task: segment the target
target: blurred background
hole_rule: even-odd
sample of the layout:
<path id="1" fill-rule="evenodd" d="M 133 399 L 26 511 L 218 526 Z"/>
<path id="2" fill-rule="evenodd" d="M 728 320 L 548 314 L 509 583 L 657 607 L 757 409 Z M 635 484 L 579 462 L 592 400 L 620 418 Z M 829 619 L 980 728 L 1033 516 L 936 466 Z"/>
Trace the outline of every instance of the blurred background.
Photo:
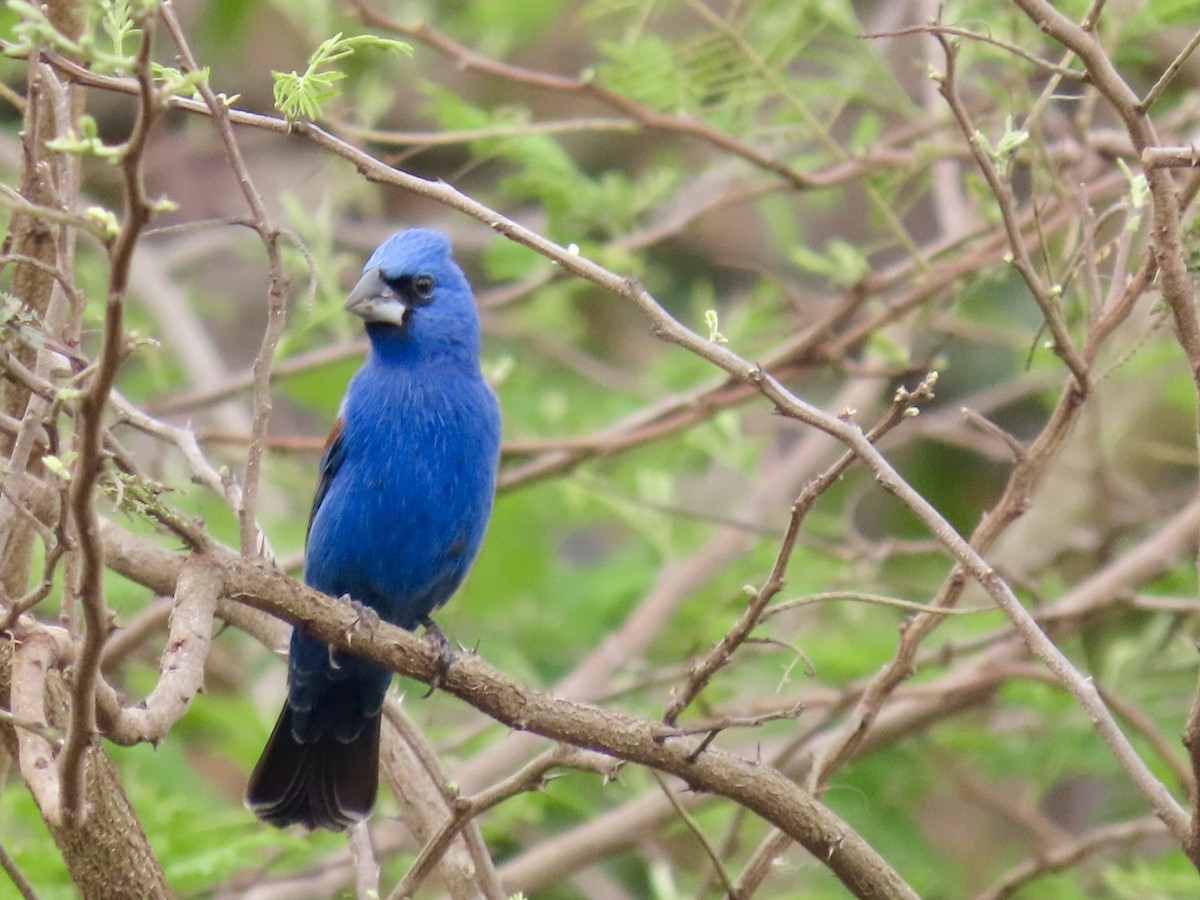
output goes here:
<path id="1" fill-rule="evenodd" d="M 427 3 L 175 2 L 194 55 L 234 108 L 277 118 L 272 72 L 303 72 L 322 40 L 367 33 L 410 44 L 411 53 L 367 46 L 327 67 L 344 75 L 318 109 L 320 127 L 393 167 L 453 186 L 525 226 L 643 284 L 674 318 L 773 373 L 805 401 L 871 429 L 897 394 L 937 371 L 936 396 L 879 443 L 901 475 L 966 537 L 1000 505 L 983 551 L 1077 665 L 1102 684 L 1138 749 L 1178 798 L 1194 789 L 1179 738 L 1195 691 L 1196 577 L 1194 554 L 1196 389 L 1153 281 L 1121 300 L 1150 255 L 1144 179 L 1120 118 L 1016 6 L 974 2 L 799 0 L 619 0 Z M 640 310 L 446 205 L 364 178 L 350 162 L 298 134 L 240 124 L 234 133 L 273 221 L 287 230 L 288 320 L 279 344 L 258 518 L 282 567 L 298 574 L 320 447 L 366 343 L 341 304 L 371 249 L 394 230 L 419 224 L 447 231 L 477 295 L 484 327 L 484 366 L 505 411 L 502 487 L 485 548 L 464 589 L 438 616 L 445 632 L 520 682 L 657 719 L 690 665 L 726 633 L 772 569 L 795 497 L 844 451 L 703 360 L 657 338 Z M 683 724 L 763 717 L 764 725 L 721 732 L 717 744 L 806 780 L 925 897 L 988 896 L 1011 868 L 1077 841 L 1086 850 L 1019 896 L 1191 896 L 1196 876 L 1070 696 L 1033 662 L 981 590 L 970 585 L 917 651 L 914 666 L 853 752 L 822 771 L 868 681 L 895 656 L 908 616 L 952 588 L 953 560 L 900 502 L 858 464 L 824 489 L 804 520 L 776 608 L 685 714 Z M 268 318 L 266 258 L 218 133 L 209 117 L 173 109 L 151 137 L 144 168 L 147 193 L 178 205 L 155 216 L 133 259 L 126 326 L 141 339 L 123 363 L 117 387 L 138 408 L 164 422 L 194 429 L 210 462 L 241 479 L 252 422 L 252 368 Z M 575 771 L 489 811 L 478 823 L 507 890 L 541 898 L 724 896 L 714 856 L 757 897 L 844 897 L 826 868 L 794 845 L 752 880 L 769 828 L 747 812 L 627 766 L 615 783 Z M 109 748 L 152 845 L 179 896 L 353 896 L 344 836 L 274 832 L 241 807 L 241 792 L 283 696 L 286 669 L 279 654 L 231 627 L 214 641 L 203 693 L 159 747 Z M 459 701 L 397 678 L 404 708 L 435 747 L 448 781 L 471 793 L 496 783 L 549 745 L 511 734 Z M 1105 3 L 1096 32 L 1122 75 L 1143 95 L 1183 50 L 1199 24 L 1192 3 Z M 155 684 L 169 602 L 111 572 L 105 587 L 119 626 L 105 676 L 130 698 Z M 1085 362 L 1093 387 L 1066 424 L 1055 418 L 1071 379 L 1027 282 L 1015 271 L 998 204 L 969 148 L 972 133 L 999 174 L 1029 257 Z M 237 519 L 222 497 L 195 483 L 176 448 L 119 423 L 113 429 L 172 504 L 236 547 Z M 0 840 L 44 898 L 75 896 L 31 797 L 13 776 L 0 797 Z M 1194 55 L 1165 87 L 1152 111 L 1163 144 L 1191 144 L 1200 116 Z M 19 182 L 26 61 L 1 60 L 0 151 L 6 185 Z M 400 801 L 385 792 L 372 824 L 386 886 L 401 876 L 420 850 Z M 96 351 L 108 268 L 103 247 L 81 234 L 74 278 L 88 305 L 81 347 Z M 137 113 L 134 97 L 95 86 L 84 101 L 105 143 L 123 142 Z M 83 157 L 80 205 L 123 208 L 122 172 L 104 158 Z M 939 92 L 947 55 L 925 26 L 939 14 L 958 53 L 954 89 L 970 122 L 966 131 Z M 101 45 L 118 3 L 91 4 Z M 12 42 L 27 11 L 10 2 L 0 22 Z M 153 526 L 114 509 L 120 523 L 153 536 Z M 154 58 L 178 65 L 161 28 Z M 1198 235 L 1186 211 L 1183 238 L 1195 254 Z M 687 803 L 689 824 L 667 798 L 667 789 Z M 1086 3 L 1056 4 L 1078 20 Z M 35 613 L 56 616 L 55 593 Z"/>

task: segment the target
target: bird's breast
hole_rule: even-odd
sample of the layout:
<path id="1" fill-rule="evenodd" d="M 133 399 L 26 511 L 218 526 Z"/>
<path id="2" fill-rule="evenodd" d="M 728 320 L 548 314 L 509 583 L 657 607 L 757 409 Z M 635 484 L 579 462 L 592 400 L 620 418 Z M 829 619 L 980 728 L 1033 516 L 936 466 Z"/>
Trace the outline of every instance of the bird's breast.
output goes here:
<path id="1" fill-rule="evenodd" d="M 376 392 L 373 403 L 359 403 L 351 391 L 343 412 L 343 458 L 313 519 L 308 542 L 305 576 L 309 584 L 333 596 L 349 595 L 376 608 L 385 619 L 410 627 L 446 600 L 457 587 L 477 553 L 491 512 L 499 442 L 498 417 L 490 390 L 480 381 L 455 390 L 415 391 Z"/>

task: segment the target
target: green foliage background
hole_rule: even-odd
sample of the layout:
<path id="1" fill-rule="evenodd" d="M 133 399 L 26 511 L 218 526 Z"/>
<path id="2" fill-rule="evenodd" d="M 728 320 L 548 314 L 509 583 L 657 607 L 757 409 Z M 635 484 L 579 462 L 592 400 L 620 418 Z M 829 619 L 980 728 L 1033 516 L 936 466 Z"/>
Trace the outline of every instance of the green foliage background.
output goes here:
<path id="1" fill-rule="evenodd" d="M 638 277 L 673 315 L 703 334 L 710 309 L 732 349 L 758 360 L 813 323 L 865 275 L 902 263 L 915 247 L 936 263 L 929 202 L 933 159 L 963 151 L 943 121 L 905 145 L 896 134 L 922 126 L 920 39 L 865 40 L 881 10 L 840 0 L 778 0 L 702 7 L 699 0 L 389 4 L 403 22 L 426 21 L 468 49 L 532 69 L 585 79 L 659 114 L 683 116 L 814 173 L 893 145 L 913 156 L 827 188 L 801 191 L 698 138 L 634 123 L 540 133 L 531 123 L 614 116 L 588 93 L 536 89 L 464 69 L 417 41 L 410 55 L 360 45 L 319 107 L 325 124 L 411 172 L 443 180 L 616 271 Z M 548 689 L 602 642 L 672 567 L 691 565 L 730 520 L 754 532 L 754 542 L 688 594 L 650 650 L 602 687 L 614 706 L 657 718 L 685 664 L 723 636 L 772 565 L 794 489 L 751 521 L 741 520 L 744 499 L 806 433 L 752 396 L 674 434 L 586 460 L 564 473 L 501 493 L 487 543 L 466 587 L 438 618 L 444 630 L 516 679 Z M 239 130 L 261 189 L 312 258 L 288 251 L 295 288 L 278 364 L 358 339 L 340 306 L 368 250 L 394 228 L 425 223 L 450 231 L 484 308 L 486 370 L 495 378 L 510 443 L 584 436 L 717 376 L 706 362 L 655 340 L 632 308 L 460 215 L 360 179 L 351 167 L 293 139 Z M 1015 674 L 991 701 L 875 748 L 836 773 L 825 799 L 926 897 L 970 896 L 1040 847 L 976 786 L 983 782 L 1068 833 L 1148 812 L 1079 708 L 1059 686 Z M 240 791 L 271 726 L 283 687 L 283 664 L 233 629 L 217 639 L 206 691 L 161 746 L 111 750 L 150 839 L 180 896 L 202 896 L 315 865 L 344 846 L 344 837 L 273 832 L 240 807 Z M 1019 570 L 1018 592 L 1031 606 L 1051 602 L 1152 529 L 1194 489 L 1194 386 L 1160 313 L 1151 311 L 1107 360 L 1099 413 L 1033 498 L 1050 534 L 1043 558 Z M 1040 430 L 1065 378 L 1027 290 L 1004 263 L 984 265 L 849 347 L 791 370 L 787 384 L 808 401 L 830 409 L 850 382 L 873 376 L 876 400 L 858 415 L 869 426 L 899 387 L 939 370 L 938 401 L 921 414 L 944 424 L 998 386 L 1024 385 L 986 414 L 1021 440 Z M 746 647 L 714 682 L 690 717 L 811 701 L 814 711 L 720 741 L 750 756 L 804 736 L 892 656 L 903 611 L 839 600 L 776 617 L 758 632 L 778 643 Z M 911 515 L 854 467 L 807 518 L 781 600 L 835 589 L 930 601 L 950 568 Z M 374 34 L 343 4 L 217 0 L 180 5 L 197 57 L 238 108 L 272 111 L 272 72 L 304 71 L 314 47 L 334 35 Z M 1194 693 L 1196 616 L 1112 608 L 1061 642 L 1072 658 L 1175 741 Z M 173 281 L 233 375 L 249 369 L 262 326 L 263 265 L 254 237 L 231 227 L 149 236 L 150 253 L 190 252 L 171 263 Z M 351 355 L 280 379 L 260 518 L 279 558 L 294 563 L 302 549 L 318 446 L 358 360 Z M 1011 464 L 1003 452 L 914 421 L 883 446 L 905 477 L 963 533 L 996 501 Z M 615 784 L 576 772 L 502 805 L 480 821 L 498 864 L 657 788 L 647 773 L 627 768 Z M 174 112 L 154 138 L 148 182 L 180 205 L 156 226 L 242 215 L 209 122 Z M 1190 896 L 1196 874 L 1169 842 L 1133 843 L 1037 882 L 1020 897 Z M 603 880 L 624 896 L 674 898 L 716 890 L 693 834 L 674 820 L 600 862 Z M 1158 0 L 1106 13 L 1100 26 L 1119 68 L 1146 88 L 1172 57 L 1159 38 L 1197 25 L 1194 3 Z M 993 144 L 1034 102 L 1043 76 L 996 46 L 970 41 L 962 49 L 980 127 Z M 28 793 L 11 779 L 0 799 L 0 840 L 46 900 L 75 894 Z M 159 343 L 142 345 L 123 367 L 119 389 L 146 408 L 195 387 L 146 295 L 129 306 L 130 327 Z M 450 773 L 505 735 L 447 696 L 418 700 L 422 686 L 401 682 L 406 707 L 439 746 Z M 236 544 L 236 520 L 161 447 L 140 447 L 174 504 Z M 1046 38 L 1017 11 L 965 0 L 947 4 L 942 18 L 1052 57 Z M 715 801 L 695 813 L 712 841 L 731 834 L 725 861 L 735 873 L 766 833 L 764 824 Z M 842 897 L 845 891 L 820 863 L 790 850 L 760 896 Z M 977 614 L 949 618 L 929 647 L 957 648 L 1004 626 L 979 593 L 967 595 Z M 96 243 L 81 240 L 77 276 L 90 304 L 88 343 L 102 318 L 104 258 Z M 133 112 L 127 99 L 92 91 L 88 105 L 103 141 L 120 141 Z M 191 412 L 212 456 L 237 471 L 244 448 L 204 409 Z M 119 179 L 105 160 L 84 159 L 84 192 L 99 205 L 119 205 Z M 153 643 L 113 677 L 131 697 L 153 685 L 158 653 Z M 146 590 L 112 575 L 106 588 L 120 625 L 151 601 Z M 1140 592 L 1195 598 L 1195 565 L 1184 559 Z M 1137 500 L 1117 510 L 1104 492 L 1056 494 L 1083 472 L 1100 473 Z M 1194 119 L 1194 75 L 1184 74 L 1160 102 L 1166 118 Z M 451 143 L 371 141 L 368 130 L 479 133 Z M 670 216 L 740 184 L 748 193 L 671 229 Z M 997 220 L 977 172 L 962 167 L 964 193 L 980 220 Z M 1046 190 L 1054 165 L 1021 156 L 1018 174 L 1026 191 Z M 1062 296 L 1070 328 L 1082 334 L 1089 311 L 1078 280 Z M 1072 254 L 1066 237 L 1050 235 L 1043 260 L 1053 270 Z M 555 900 L 592 894 L 582 879 L 534 892 Z M 918 688 L 954 663 L 929 654 L 911 683 Z M 385 860 L 384 885 L 401 876 L 416 854 L 409 848 Z M 20 114 L 2 105 L 5 148 L 16 146 Z M 0 74 L 20 90 L 26 67 L 9 59 Z M 1172 772 L 1140 737 L 1137 744 L 1174 789 Z M 506 302 L 498 292 L 525 281 L 538 286 Z M 15 41 L 16 6 L 10 3 L 3 29 Z M 404 814 L 389 796 L 377 815 Z M 667 221 L 665 239 L 639 239 Z M 298 453 L 283 438 L 310 439 Z M 1057 4 L 1078 17 L 1085 3 Z M 509 454 L 507 472 L 529 455 Z"/>

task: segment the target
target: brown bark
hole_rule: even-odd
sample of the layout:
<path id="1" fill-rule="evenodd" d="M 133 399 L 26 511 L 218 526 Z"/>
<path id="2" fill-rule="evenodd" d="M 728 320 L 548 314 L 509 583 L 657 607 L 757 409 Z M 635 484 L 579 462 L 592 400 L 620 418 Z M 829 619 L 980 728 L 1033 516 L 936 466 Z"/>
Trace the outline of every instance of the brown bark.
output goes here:
<path id="1" fill-rule="evenodd" d="M 169 897 L 173 894 L 109 758 L 95 740 L 87 752 L 85 793 L 86 816 L 65 825 L 58 809 L 40 808 L 80 895 L 86 898 Z M 78 198 L 79 159 L 47 150 L 46 142 L 65 135 L 83 111 L 83 93 L 45 65 L 29 65 L 22 148 L 23 164 L 19 194 L 32 205 L 67 211 L 74 208 Z M 73 261 L 74 229 L 28 214 L 14 213 L 5 242 L 7 251 L 14 255 L 13 293 L 52 337 L 70 346 L 77 341 L 83 309 L 58 287 L 57 271 L 69 282 Z M 37 534 L 26 518 L 5 502 L 0 541 L 3 545 L 0 570 L 0 597 L 18 598 L 28 589 Z M 19 420 L 41 418 L 48 405 L 15 380 L 0 382 L 0 409 Z M 62 731 L 68 722 L 69 687 L 60 671 L 47 671 L 45 705 L 49 725 Z M 44 7 L 50 20 L 61 33 L 77 39 L 84 26 L 76 0 L 53 0 Z M 0 453 L 17 468 L 38 476 L 44 447 L 36 442 L 14 459 L 19 437 L 5 433 L 0 439 Z M 0 703 L 11 709 L 13 642 L 0 643 Z M 29 369 L 39 369 L 38 351 L 29 345 L 10 349 Z M 0 727 L 0 744 L 14 760 L 17 756 L 17 739 L 13 727 Z"/>
<path id="2" fill-rule="evenodd" d="M 168 898 L 173 894 L 111 761 L 96 742 L 88 752 L 86 792 L 87 815 L 81 823 L 61 824 L 43 808 L 42 813 L 80 895 L 88 900 L 118 900 L 122 898 Z M 51 671 L 46 674 L 46 708 L 49 726 L 61 731 L 66 725 L 69 688 L 59 671 Z M 0 643 L 0 706 L 11 708 L 12 642 Z M 4 749 L 14 758 L 18 755 L 14 728 L 2 727 L 0 733 Z"/>

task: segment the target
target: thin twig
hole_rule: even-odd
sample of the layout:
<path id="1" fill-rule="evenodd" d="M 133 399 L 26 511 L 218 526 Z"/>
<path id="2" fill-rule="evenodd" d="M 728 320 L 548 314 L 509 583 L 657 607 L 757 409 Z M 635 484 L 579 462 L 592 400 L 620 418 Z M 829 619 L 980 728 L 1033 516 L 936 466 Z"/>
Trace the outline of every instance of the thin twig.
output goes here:
<path id="1" fill-rule="evenodd" d="M 1148 112 L 1153 106 L 1162 93 L 1178 73 L 1191 55 L 1200 44 L 1200 30 L 1185 45 L 1159 77 L 1156 82 L 1141 100 L 1140 106 L 1144 112 Z"/>
<path id="2" fill-rule="evenodd" d="M 286 294 L 288 286 L 279 245 L 281 233 L 271 222 L 261 197 L 252 180 L 233 131 L 228 107 L 214 92 L 206 79 L 199 79 L 197 88 L 214 121 L 224 146 L 226 158 L 235 175 L 251 214 L 252 225 L 257 232 L 267 254 L 269 278 L 267 301 L 267 323 L 254 364 L 253 418 L 242 487 L 242 503 L 238 511 L 241 547 L 243 554 L 256 555 L 270 551 L 255 519 L 265 438 L 273 405 L 270 386 L 274 356 L 286 322 Z M 160 15 L 177 48 L 184 72 L 200 72 L 170 0 L 164 0 L 160 7 Z"/>
<path id="3" fill-rule="evenodd" d="M 799 191 L 816 186 L 812 178 L 784 162 L 725 133 L 696 117 L 660 113 L 605 87 L 596 78 L 571 78 L 524 68 L 487 57 L 458 43 L 426 23 L 411 26 L 374 10 L 363 0 L 351 0 L 364 22 L 424 43 L 455 61 L 461 69 L 477 71 L 515 83 L 564 94 L 589 96 L 626 115 L 643 127 L 683 134 L 698 139 L 784 177 Z"/>
<path id="4" fill-rule="evenodd" d="M 964 609 L 939 607 L 893 597 L 856 591 L 826 591 L 812 594 L 774 604 L 764 611 L 761 620 L 766 621 L 784 612 L 816 604 L 837 601 L 846 601 L 859 602 L 937 616 L 953 616 L 974 615 L 993 612 L 993 607 L 984 607 Z"/>
<path id="5" fill-rule="evenodd" d="M 996 47 L 1012 55 L 1031 63 L 1040 69 L 1065 78 L 1075 80 L 1086 80 L 1086 73 L 1060 65 L 1053 64 L 1026 50 L 1017 44 L 957 26 L 948 26 L 935 21 L 922 25 L 918 25 L 892 31 L 875 33 L 866 33 L 859 36 L 864 39 L 873 40 L 923 34 L 959 37 Z"/>
<path id="6" fill-rule="evenodd" d="M 61 747 L 63 740 L 62 734 L 58 731 L 39 721 L 20 717 L 4 709 L 0 709 L 0 720 L 14 728 L 23 729 L 41 738 L 49 744 L 56 750 Z"/>
<path id="7" fill-rule="evenodd" d="M 1195 307 L 1193 279 L 1189 270 L 1181 233 L 1181 201 L 1175 182 L 1169 171 L 1151 168 L 1145 172 L 1152 200 L 1152 236 L 1165 300 L 1172 310 L 1179 342 L 1187 355 L 1194 382 L 1200 383 L 1200 318 Z M 1045 0 L 1014 0 L 1015 4 L 1046 33 L 1079 56 L 1088 71 L 1091 82 L 1120 116 L 1139 155 L 1159 143 L 1154 127 L 1140 101 L 1086 23 L 1077 24 Z"/>
<path id="8" fill-rule="evenodd" d="M 230 377 L 211 387 L 149 400 L 144 405 L 146 412 L 154 417 L 184 413 L 230 398 L 255 386 L 255 373 L 251 370 Z M 307 351 L 284 360 L 272 368 L 271 378 L 275 380 L 302 373 L 364 354 L 369 343 L 363 339 Z"/>
<path id="9" fill-rule="evenodd" d="M 723 886 L 729 900 L 738 900 L 742 895 L 738 893 L 719 855 L 695 819 L 679 801 L 677 795 L 657 772 L 652 772 L 653 777 L 681 820 L 696 839 L 709 860 L 713 870 Z"/>
<path id="10" fill-rule="evenodd" d="M 480 794 L 469 798 L 457 794 L 450 800 L 450 816 L 443 825 L 428 841 L 409 870 L 388 896 L 388 900 L 405 900 L 412 897 L 466 823 L 513 796 L 542 788 L 551 769 L 560 766 L 587 766 L 594 769 L 595 763 L 586 760 L 595 755 L 569 748 L 556 747 L 540 756 L 509 777 Z"/>
<path id="11" fill-rule="evenodd" d="M 687 681 L 673 696 L 664 713 L 663 722 L 674 726 L 680 715 L 704 688 L 719 669 L 726 665 L 734 652 L 743 644 L 760 621 L 769 603 L 783 587 L 788 564 L 797 542 L 802 522 L 816 500 L 849 469 L 858 457 L 849 450 L 820 475 L 808 482 L 792 506 L 791 515 L 773 566 L 763 586 L 756 590 L 736 622 L 705 658 L 692 666 Z M 912 409 L 932 398 L 938 373 L 930 373 L 914 391 L 899 388 L 888 411 L 864 439 L 872 443 L 901 423 Z"/>
<path id="12" fill-rule="evenodd" d="M 85 812 L 85 755 L 96 729 L 95 700 L 102 650 L 110 623 L 103 592 L 104 554 L 98 533 L 99 519 L 94 503 L 94 490 L 102 468 L 103 414 L 125 350 L 124 304 L 134 247 L 152 212 L 142 182 L 142 162 L 151 129 L 161 109 L 150 71 L 150 55 L 154 18 L 145 20 L 135 68 L 141 88 L 138 114 L 122 158 L 126 204 L 125 220 L 110 249 L 110 271 L 101 351 L 97 368 L 79 404 L 77 446 L 79 455 L 70 488 L 70 506 L 82 562 L 79 589 L 86 624 L 76 665 L 67 738 L 58 762 L 62 788 L 62 815 L 67 822 L 80 822 Z"/>
<path id="13" fill-rule="evenodd" d="M 355 140 L 386 145 L 410 146 L 419 149 L 489 140 L 545 134 L 563 134 L 597 132 L 634 132 L 639 130 L 638 123 L 628 119 L 600 118 L 577 118 L 553 121 L 500 123 L 473 129 L 426 132 L 398 132 L 364 128 L 345 121 L 328 121 L 334 133 L 342 133 Z"/>
<path id="14" fill-rule="evenodd" d="M 24 900 L 38 900 L 38 894 L 20 869 L 16 862 L 0 842 L 0 866 L 8 876 L 14 887 Z"/>
<path id="15" fill-rule="evenodd" d="M 1030 882 L 1047 875 L 1062 871 L 1083 859 L 1109 848 L 1127 845 L 1146 838 L 1164 834 L 1166 829 L 1161 821 L 1153 816 L 1135 820 L 1096 827 L 1078 836 L 1051 847 L 1039 849 L 1037 853 L 1008 871 L 995 886 L 978 895 L 975 900 L 1005 900 Z"/>
<path id="16" fill-rule="evenodd" d="M 233 479 L 223 475 L 214 468 L 204 455 L 196 438 L 195 432 L 190 427 L 173 427 L 142 412 L 117 391 L 113 391 L 109 400 L 124 422 L 137 429 L 173 444 L 181 453 L 189 467 L 193 481 L 207 487 L 219 496 L 224 498 L 235 513 L 242 508 L 242 489 Z"/>
<path id="17" fill-rule="evenodd" d="M 979 136 L 958 93 L 957 76 L 958 47 L 940 34 L 935 34 L 942 46 L 946 62 L 945 72 L 939 77 L 939 90 L 950 108 L 995 199 L 1002 218 L 1012 252 L 1012 264 L 1026 283 L 1039 306 L 1055 342 L 1055 351 L 1072 372 L 1081 390 L 1087 391 L 1088 371 L 1075 348 L 1067 328 L 1058 297 L 1044 282 L 1032 263 L 1021 229 L 1016 220 L 1014 195 L 1010 183 L 1001 176 L 988 152 L 981 144 Z"/>
<path id="18" fill-rule="evenodd" d="M 743 868 L 734 887 L 738 896 L 751 896 L 774 869 L 778 858 L 792 842 L 790 837 L 781 830 L 772 828 L 756 848 Z"/>
<path id="19" fill-rule="evenodd" d="M 447 810 L 451 810 L 461 791 L 447 778 L 438 753 L 406 713 L 399 701 L 389 698 L 384 705 L 385 733 L 381 762 L 386 782 L 405 806 L 408 829 L 419 842 L 428 843 L 443 824 Z M 438 879 L 453 899 L 474 900 L 481 893 L 489 900 L 503 900 L 507 895 L 499 881 L 493 861 L 482 838 L 477 821 L 471 819 L 462 824 L 459 844 L 452 844 L 439 853 L 435 864 Z"/>

